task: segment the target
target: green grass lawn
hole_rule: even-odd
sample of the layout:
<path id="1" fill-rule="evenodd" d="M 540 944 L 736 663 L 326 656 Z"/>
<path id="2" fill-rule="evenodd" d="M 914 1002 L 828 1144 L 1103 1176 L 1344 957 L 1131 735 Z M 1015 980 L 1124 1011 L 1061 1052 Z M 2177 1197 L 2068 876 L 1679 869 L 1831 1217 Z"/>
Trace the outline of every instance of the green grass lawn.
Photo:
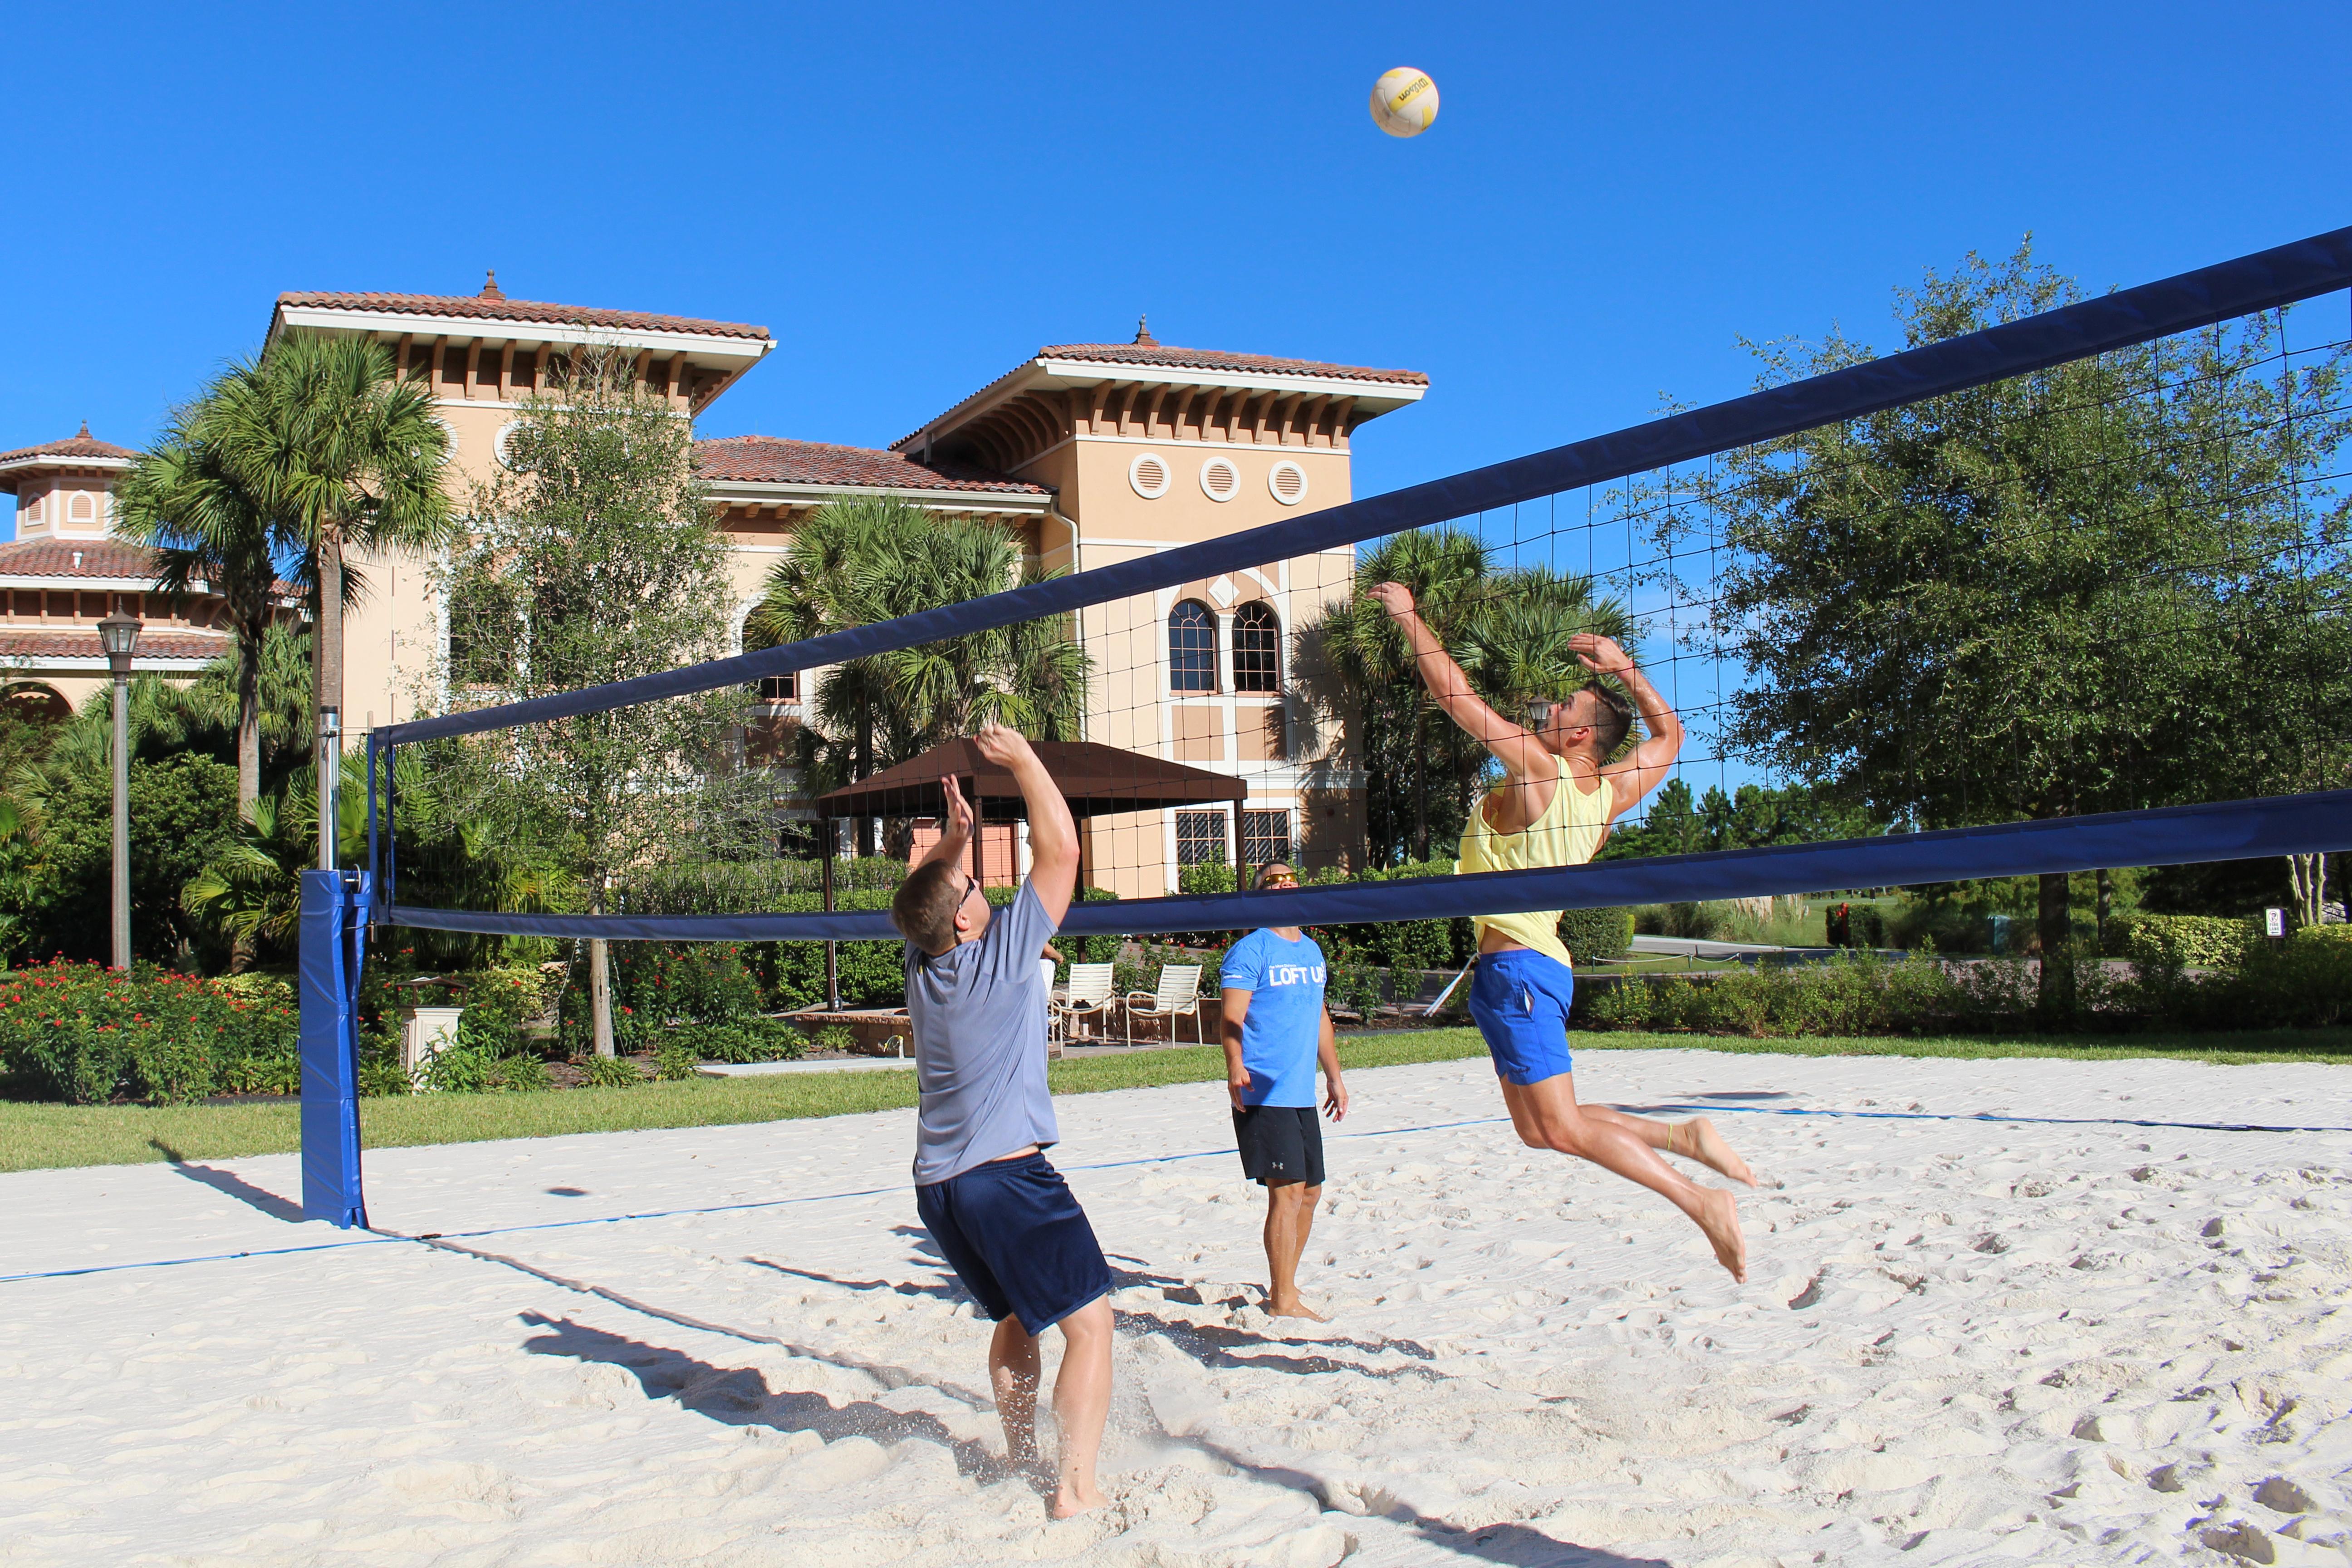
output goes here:
<path id="1" fill-rule="evenodd" d="M 365 1144 L 382 1148 L 576 1133 L 733 1124 L 907 1108 L 916 1103 L 913 1074 L 893 1071 L 697 1079 L 623 1089 L 514 1094 L 433 1094 L 364 1100 L 361 1114 Z M 197 1160 L 295 1152 L 299 1143 L 297 1105 L 290 1102 L 156 1108 L 0 1102 L 0 1172 L 176 1159 Z M 1744 1054 L 1972 1058 L 2041 1058 L 2093 1060 L 2168 1058 L 2226 1064 L 2265 1062 L 2352 1062 L 2352 1029 L 2147 1036 L 2088 1045 L 1990 1036 L 1909 1038 L 1744 1039 L 1681 1035 L 1578 1033 L 1571 1041 L 1576 1051 L 1690 1048 Z M 1056 1095 L 1221 1080 L 1223 1058 L 1216 1047 L 1192 1047 L 1063 1061 L 1048 1071 Z M 1349 1036 L 1339 1042 L 1343 1063 L 1351 1070 L 1484 1055 L 1475 1030 L 1457 1028 Z"/>

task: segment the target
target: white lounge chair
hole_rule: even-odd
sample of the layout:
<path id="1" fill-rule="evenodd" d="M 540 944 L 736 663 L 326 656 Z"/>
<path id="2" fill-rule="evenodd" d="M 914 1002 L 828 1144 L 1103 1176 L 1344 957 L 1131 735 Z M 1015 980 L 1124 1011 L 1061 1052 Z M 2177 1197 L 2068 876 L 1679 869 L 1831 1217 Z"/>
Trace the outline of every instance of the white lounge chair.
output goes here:
<path id="1" fill-rule="evenodd" d="M 1053 993 L 1049 1002 L 1051 1018 L 1062 1027 L 1064 1037 L 1070 1038 L 1074 1025 L 1100 1016 L 1114 1006 L 1115 968 L 1112 963 L 1071 963 L 1069 985 Z"/>
<path id="2" fill-rule="evenodd" d="M 1200 978 L 1203 966 L 1167 964 L 1161 967 L 1157 992 L 1130 992 L 1125 999 L 1128 1044 L 1133 1045 L 1133 1023 L 1137 1017 L 1170 1019 L 1171 1043 L 1175 1041 L 1173 1020 L 1177 1016 L 1190 1016 L 1195 1023 L 1196 1043 L 1204 1043 L 1200 1010 Z"/>

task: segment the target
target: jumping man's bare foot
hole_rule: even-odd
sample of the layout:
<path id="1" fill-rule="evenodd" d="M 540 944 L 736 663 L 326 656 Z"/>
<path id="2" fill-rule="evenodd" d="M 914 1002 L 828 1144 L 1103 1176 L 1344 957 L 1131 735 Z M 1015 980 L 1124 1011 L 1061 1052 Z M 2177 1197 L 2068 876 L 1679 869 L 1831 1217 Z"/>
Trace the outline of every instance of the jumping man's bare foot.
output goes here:
<path id="1" fill-rule="evenodd" d="M 1738 1282 L 1745 1283 L 1745 1247 L 1733 1195 L 1719 1189 L 1699 1189 L 1700 1208 L 1694 1217 L 1710 1243 L 1717 1259 Z"/>
<path id="2" fill-rule="evenodd" d="M 1286 1302 L 1269 1302 L 1265 1310 L 1270 1318 L 1297 1318 L 1318 1322 L 1328 1322 L 1328 1317 L 1306 1305 L 1302 1300 L 1296 1300 Z"/>
<path id="3" fill-rule="evenodd" d="M 1090 1487 L 1082 1490 L 1065 1485 L 1057 1489 L 1050 1506 L 1051 1518 L 1057 1520 L 1066 1519 L 1104 1507 L 1108 1500 L 1098 1489 Z"/>
<path id="4" fill-rule="evenodd" d="M 1699 1116 L 1682 1125 L 1688 1136 L 1685 1141 L 1695 1152 L 1694 1157 L 1712 1170 L 1752 1188 L 1758 1184 L 1748 1164 L 1718 1134 L 1708 1119 Z"/>

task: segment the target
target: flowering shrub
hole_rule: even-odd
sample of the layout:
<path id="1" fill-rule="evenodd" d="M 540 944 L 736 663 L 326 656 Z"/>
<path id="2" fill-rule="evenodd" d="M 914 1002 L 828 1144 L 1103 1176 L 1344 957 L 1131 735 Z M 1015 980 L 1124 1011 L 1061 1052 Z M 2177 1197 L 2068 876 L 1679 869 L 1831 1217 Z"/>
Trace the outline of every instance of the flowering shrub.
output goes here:
<path id="1" fill-rule="evenodd" d="M 234 987 L 142 964 L 127 973 L 59 960 L 19 969 L 0 979 L 0 1067 L 72 1103 L 98 1103 L 126 1097 L 155 1102 L 184 1102 L 218 1092 L 291 1092 L 299 1088 L 299 1016 L 288 991 L 249 984 Z"/>

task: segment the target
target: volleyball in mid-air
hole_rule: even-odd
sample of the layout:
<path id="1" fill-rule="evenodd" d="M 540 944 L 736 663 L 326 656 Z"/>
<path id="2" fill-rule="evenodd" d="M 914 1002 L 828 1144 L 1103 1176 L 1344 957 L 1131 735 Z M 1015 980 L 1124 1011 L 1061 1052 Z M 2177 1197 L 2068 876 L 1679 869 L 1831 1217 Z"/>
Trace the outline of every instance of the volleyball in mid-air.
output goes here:
<path id="1" fill-rule="evenodd" d="M 1394 137 L 1412 137 L 1428 129 L 1437 117 L 1440 95 L 1428 74 L 1412 68 L 1402 67 L 1386 71 L 1377 81 L 1370 97 L 1370 113 L 1381 130 Z"/>

